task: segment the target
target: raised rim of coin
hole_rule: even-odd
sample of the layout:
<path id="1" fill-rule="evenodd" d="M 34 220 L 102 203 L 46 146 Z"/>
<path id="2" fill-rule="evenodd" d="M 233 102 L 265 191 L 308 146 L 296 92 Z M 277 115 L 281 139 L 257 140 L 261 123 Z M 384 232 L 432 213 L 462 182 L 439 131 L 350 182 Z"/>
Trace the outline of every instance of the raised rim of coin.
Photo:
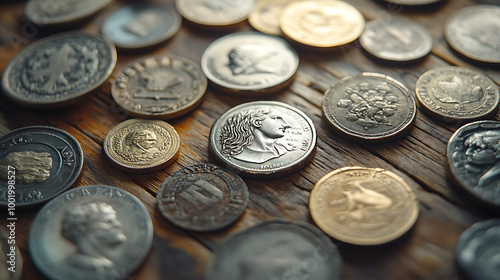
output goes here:
<path id="1" fill-rule="evenodd" d="M 48 13 L 53 13 L 65 6 L 72 4 L 65 1 L 56 1 L 30 0 L 25 4 L 24 12 L 27 18 L 32 22 L 39 26 L 52 26 L 70 24 L 83 20 L 93 15 L 108 5 L 113 0 L 102 0 L 94 1 L 99 5 L 90 5 L 79 11 L 60 16 L 52 16 Z M 43 3 L 50 11 L 43 12 Z"/>
<path id="2" fill-rule="evenodd" d="M 221 1 L 182 0 L 175 0 L 175 4 L 178 11 L 185 19 L 194 24 L 210 27 L 216 27 L 233 26 L 247 19 L 255 4 L 255 0 Z M 197 2 L 203 2 L 204 8 L 196 7 Z M 223 8 L 229 8 L 229 11 Z"/>

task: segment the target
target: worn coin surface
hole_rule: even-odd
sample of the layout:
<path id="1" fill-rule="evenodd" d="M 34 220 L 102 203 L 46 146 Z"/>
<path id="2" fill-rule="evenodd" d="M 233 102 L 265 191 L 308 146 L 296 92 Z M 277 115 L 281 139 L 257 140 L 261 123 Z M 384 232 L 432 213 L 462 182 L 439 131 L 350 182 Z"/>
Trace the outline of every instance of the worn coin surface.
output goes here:
<path id="1" fill-rule="evenodd" d="M 129 279 L 132 272 L 143 262 L 151 248 L 153 239 L 153 228 L 150 215 L 140 200 L 126 191 L 115 187 L 96 185 L 75 188 L 60 195 L 40 209 L 31 226 L 28 243 L 31 257 L 39 270 L 49 278 L 55 280 L 90 280 Z"/>
<path id="2" fill-rule="evenodd" d="M 207 80 L 199 66 L 193 62 L 183 58 L 164 56 L 150 57 L 135 61 L 126 66 L 117 76 L 112 86 L 111 91 L 114 100 L 131 114 L 140 117 L 169 119 L 180 116 L 192 110 L 201 103 L 207 87 Z"/>
<path id="3" fill-rule="evenodd" d="M 71 134 L 57 128 L 46 126 L 29 126 L 12 131 L 0 138 L 0 170 L 4 170 L 0 174 L 0 206 L 7 206 L 11 197 L 9 193 L 9 186 L 15 186 L 15 205 L 19 207 L 40 203 L 51 199 L 71 186 L 77 180 L 83 165 L 83 153 L 79 143 Z"/>
<path id="4" fill-rule="evenodd" d="M 463 271 L 468 277 L 467 279 L 474 280 L 493 280 L 497 279 L 500 272 L 500 261 L 498 257 L 500 254 L 500 219 L 493 219 L 476 223 L 463 232 L 458 241 L 455 252 L 457 262 Z"/>
<path id="5" fill-rule="evenodd" d="M 111 2 L 111 0 L 89 0 L 85 1 L 73 0 L 31 0 L 26 4 L 24 12 L 27 18 L 32 22 L 40 26 L 48 26 L 65 25 L 77 22 L 85 19 L 91 16 L 103 8 Z"/>
<path id="6" fill-rule="evenodd" d="M 247 19 L 250 13 L 253 9 L 255 5 L 255 0 L 176 0 L 176 7 L 180 14 L 186 19 L 196 24 L 208 26 L 227 26 L 236 24 Z"/>
<path id="7" fill-rule="evenodd" d="M 231 236 L 220 249 L 215 252 L 215 257 L 205 273 L 205 280 L 236 279 L 256 280 L 269 279 L 303 279 L 326 280 L 338 280 L 341 276 L 341 257 L 336 247 L 326 235 L 310 224 L 281 221 L 273 221 L 261 224 Z"/>
<path id="8" fill-rule="evenodd" d="M 2 77 L 2 88 L 7 97 L 13 101 L 23 106 L 41 109 L 54 108 L 69 105 L 81 100 L 97 89 L 109 78 L 116 64 L 116 50 L 112 42 L 100 36 L 77 32 L 72 32 L 54 35 L 35 42 L 24 49 L 7 65 Z"/>
<path id="9" fill-rule="evenodd" d="M 294 172 L 308 164 L 315 154 L 317 138 L 316 131 L 313 123 L 309 117 L 301 111 L 284 103 L 273 101 L 258 101 L 241 104 L 229 110 L 216 120 L 210 131 L 210 150 L 217 161 L 230 168 L 238 170 L 242 175 L 254 177 L 267 178 L 281 177 Z"/>
<path id="10" fill-rule="evenodd" d="M 201 61 L 202 70 L 215 87 L 226 92 L 239 93 L 265 94 L 275 92 L 282 89 L 292 83 L 299 64 L 298 56 L 295 50 L 284 40 L 278 37 L 257 32 L 239 32 L 224 36 L 210 44 L 203 54 Z"/>
<path id="11" fill-rule="evenodd" d="M 4 228 L 0 228 L 0 279 L 7 280 L 17 280 L 21 279 L 22 272 L 23 266 L 23 258 L 16 243 L 12 243 L 13 239 L 9 239 L 10 236 L 15 236 L 16 233 L 15 228 L 7 227 L 8 232 L 5 231 Z M 6 224 L 8 225 L 11 223 L 7 220 Z M 12 255 L 15 259 L 10 259 Z"/>
<path id="12" fill-rule="evenodd" d="M 432 49 L 433 41 L 432 37 L 427 29 L 415 22 L 407 19 L 395 17 L 388 19 L 382 19 L 373 20 L 367 23 L 365 29 L 359 39 L 361 44 L 366 51 L 372 55 L 380 59 L 399 62 L 416 60 L 421 58 L 428 54 Z"/>
<path id="13" fill-rule="evenodd" d="M 478 121 L 464 125 L 455 132 L 450 139 L 447 146 L 447 152 L 448 166 L 451 172 L 452 178 L 456 181 L 456 185 L 460 187 L 474 200 L 484 206 L 500 208 L 500 179 L 498 175 L 500 170 L 500 152 L 498 145 L 500 138 L 500 121 L 493 121 L 486 120 L 482 121 Z"/>
<path id="14" fill-rule="evenodd" d="M 465 120 L 469 120 L 483 118 L 494 115 L 498 108 L 500 97 L 498 88 L 494 82 L 484 75 L 476 71 L 460 67 L 444 67 L 430 70 L 418 78 L 416 85 L 416 90 L 417 98 L 422 108 L 432 115 L 438 117 Z"/>
<path id="15" fill-rule="evenodd" d="M 356 8 L 349 4 L 342 1 L 321 0 L 319 1 L 299 1 L 293 2 L 286 6 L 282 12 L 280 18 L 280 26 L 284 34 L 291 39 L 301 44 L 314 47 L 323 48 L 331 48 L 347 44 L 357 39 L 363 32 L 365 21 L 362 15 Z"/>
<path id="16" fill-rule="evenodd" d="M 181 17 L 175 8 L 170 6 L 162 6 L 151 4 L 135 4 L 124 7 L 110 15 L 104 22 L 101 29 L 102 34 L 111 39 L 117 48 L 122 49 L 138 49 L 153 46 L 165 41 L 174 35 L 180 27 L 181 23 Z"/>
<path id="17" fill-rule="evenodd" d="M 445 26 L 445 33 L 446 39 L 452 48 L 467 57 L 479 61 L 489 63 L 500 63 L 500 37 L 498 32 L 500 24 L 500 7 L 491 5 L 477 5 L 464 8 L 451 15 L 448 19 Z"/>
<path id="18" fill-rule="evenodd" d="M 203 164 L 184 168 L 169 176 L 162 184 L 157 193 L 157 204 L 160 211 L 165 218 L 174 224 L 184 229 L 198 231 L 208 231 L 220 229 L 225 227 L 237 220 L 243 214 L 248 202 L 248 190 L 244 181 L 237 175 L 233 172 L 211 164 Z"/>
<path id="19" fill-rule="evenodd" d="M 416 104 L 414 98 L 403 84 L 388 76 L 376 73 L 363 73 L 358 75 L 346 77 L 330 87 L 325 93 L 322 104 L 324 116 L 333 126 L 335 130 L 352 139 L 363 142 L 385 142 L 403 136 L 412 127 L 416 114 Z"/>
<path id="20" fill-rule="evenodd" d="M 387 243 L 400 237 L 410 229 L 416 221 L 418 216 L 418 204 L 415 196 L 406 182 L 394 173 L 380 168 L 352 167 L 344 167 L 327 174 L 316 183 L 310 195 L 309 206 L 311 215 L 317 225 L 327 234 L 340 241 L 357 245 L 378 245 Z"/>
<path id="21" fill-rule="evenodd" d="M 119 124 L 109 131 L 104 141 L 104 151 L 117 168 L 127 171 L 140 173 L 145 172 L 151 172 L 163 169 L 172 163 L 177 157 L 179 152 L 180 142 L 179 136 L 173 127 L 164 121 L 156 120 L 152 120 L 130 119 Z"/>
<path id="22" fill-rule="evenodd" d="M 283 34 L 279 25 L 279 18 L 283 9 L 286 5 L 291 2 L 288 0 L 259 0 L 256 5 L 255 9 L 250 13 L 248 20 L 251 26 L 258 31 L 272 35 L 279 36 Z"/>

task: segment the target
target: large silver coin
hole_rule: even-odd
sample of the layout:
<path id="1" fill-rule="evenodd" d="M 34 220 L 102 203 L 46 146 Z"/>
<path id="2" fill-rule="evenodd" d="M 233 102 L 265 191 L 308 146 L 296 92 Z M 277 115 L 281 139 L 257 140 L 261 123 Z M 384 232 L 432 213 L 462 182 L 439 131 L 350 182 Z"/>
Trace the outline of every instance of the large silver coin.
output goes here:
<path id="1" fill-rule="evenodd" d="M 43 207 L 37 215 L 30 230 L 29 239 L 29 247 L 32 259 L 41 272 L 51 279 L 56 280 L 94 280 L 129 279 L 132 273 L 144 260 L 152 246 L 153 234 L 152 222 L 148 212 L 139 199 L 124 190 L 108 186 L 95 185 L 76 188 L 62 194 Z"/>
<path id="2" fill-rule="evenodd" d="M 10 221 L 7 220 L 6 222 L 8 232 L 5 232 L 3 228 L 0 228 L 0 279 L 5 280 L 18 280 L 21 278 L 23 266 L 23 258 L 19 250 L 19 248 L 16 242 L 16 237 L 15 220 L 14 223 L 14 227 L 9 227 Z"/>
<path id="3" fill-rule="evenodd" d="M 100 36 L 77 32 L 71 32 L 51 36 L 35 42 L 24 49 L 7 65 L 2 77 L 2 86 L 6 96 L 15 102 L 23 106 L 42 109 L 61 107 L 78 102 L 100 87 L 110 76 L 116 64 L 116 50 L 112 42 Z"/>
<path id="4" fill-rule="evenodd" d="M 294 172 L 308 164 L 315 154 L 317 141 L 316 130 L 310 118 L 301 111 L 289 105 L 274 101 L 257 101 L 242 104 L 231 109 L 222 115 L 212 126 L 210 134 L 210 149 L 216 160 L 229 168 L 238 170 L 243 175 L 264 178 L 280 177 Z"/>
<path id="5" fill-rule="evenodd" d="M 239 279 L 252 280 L 275 279 L 303 279 L 326 280 L 339 280 L 341 273 L 341 259 L 336 247 L 327 236 L 316 228 L 307 223 L 295 223 L 275 221 L 262 224 L 239 233 L 231 237 L 215 254 L 215 258 L 206 271 L 204 280 Z"/>

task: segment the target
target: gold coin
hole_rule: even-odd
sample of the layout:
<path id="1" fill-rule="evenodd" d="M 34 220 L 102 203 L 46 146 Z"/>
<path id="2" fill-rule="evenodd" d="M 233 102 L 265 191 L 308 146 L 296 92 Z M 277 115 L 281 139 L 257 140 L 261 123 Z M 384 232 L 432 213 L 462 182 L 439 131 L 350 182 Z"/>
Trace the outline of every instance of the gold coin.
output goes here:
<path id="1" fill-rule="evenodd" d="M 284 34 L 292 40 L 304 45 L 320 48 L 331 48 L 347 44 L 355 40 L 361 35 L 365 25 L 365 21 L 362 15 L 356 8 L 351 5 L 341 1 L 304 1 L 294 2 L 286 6 L 282 12 L 280 18 L 280 26 Z"/>
<path id="2" fill-rule="evenodd" d="M 248 20 L 251 26 L 258 31 L 272 35 L 281 36 L 282 34 L 279 24 L 279 17 L 282 11 L 291 0 L 258 0 L 256 7 L 250 14 Z"/>
<path id="3" fill-rule="evenodd" d="M 208 27 L 213 27 L 232 26 L 247 19 L 255 4 L 255 0 L 176 0 L 176 7 L 179 13 L 187 20 L 192 23 Z"/>
<path id="4" fill-rule="evenodd" d="M 345 167 L 336 170 L 326 175 L 317 182 L 310 195 L 309 206 L 312 217 L 320 229 L 332 237 L 340 241 L 357 245 L 378 245 L 390 242 L 398 238 L 408 231 L 414 224 L 418 216 L 418 207 L 416 198 L 408 185 L 403 179 L 391 172 L 378 168 L 352 167 Z"/>
<path id="5" fill-rule="evenodd" d="M 126 171 L 138 173 L 152 172 L 163 169 L 175 161 L 179 153 L 180 141 L 179 136 L 173 127 L 164 121 L 154 120 L 148 120 L 132 119 L 123 122 L 114 127 L 107 135 L 104 141 L 104 150 L 106 154 L 116 166 L 118 168 Z"/>

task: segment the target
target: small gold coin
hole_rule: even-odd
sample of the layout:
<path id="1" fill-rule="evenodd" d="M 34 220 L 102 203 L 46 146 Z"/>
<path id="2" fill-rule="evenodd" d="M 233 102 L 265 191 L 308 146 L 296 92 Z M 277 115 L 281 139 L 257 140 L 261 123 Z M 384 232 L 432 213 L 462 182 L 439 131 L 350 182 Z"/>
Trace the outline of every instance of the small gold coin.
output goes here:
<path id="1" fill-rule="evenodd" d="M 178 155 L 180 144 L 180 140 L 179 136 L 173 127 L 164 121 L 154 120 L 148 120 L 132 119 L 123 122 L 114 127 L 107 135 L 104 141 L 104 150 L 106 154 L 116 166 L 118 168 L 126 171 L 138 173 L 152 172 L 163 169 L 175 161 Z"/>
<path id="2" fill-rule="evenodd" d="M 258 31 L 272 35 L 281 36 L 282 34 L 279 24 L 279 18 L 282 11 L 291 0 L 258 0 L 256 7 L 250 14 L 248 20 L 251 26 Z"/>
<path id="3" fill-rule="evenodd" d="M 340 241 L 357 245 L 378 245 L 390 242 L 398 238 L 408 231 L 414 224 L 418 216 L 418 207 L 416 198 L 408 185 L 403 179 L 391 172 L 378 168 L 354 167 L 345 167 L 336 170 L 326 175 L 317 182 L 310 195 L 309 206 L 312 217 L 320 229 L 332 237 Z"/>
<path id="4" fill-rule="evenodd" d="M 255 4 L 255 0 L 176 0 L 176 7 L 179 13 L 187 20 L 192 23 L 208 27 L 218 27 L 234 25 L 247 19 Z"/>

